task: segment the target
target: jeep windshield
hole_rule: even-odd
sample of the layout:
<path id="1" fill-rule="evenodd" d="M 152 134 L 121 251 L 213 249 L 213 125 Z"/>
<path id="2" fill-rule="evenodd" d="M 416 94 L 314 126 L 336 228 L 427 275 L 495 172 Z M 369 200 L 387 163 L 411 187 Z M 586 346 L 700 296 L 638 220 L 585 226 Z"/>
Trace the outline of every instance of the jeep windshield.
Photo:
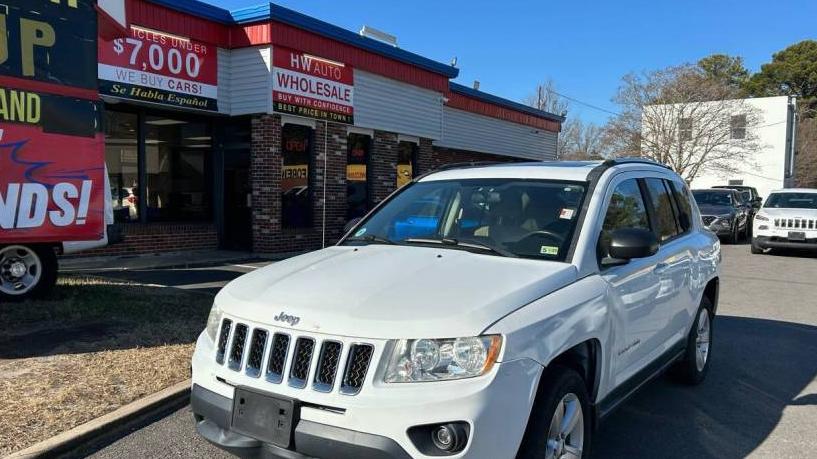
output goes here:
<path id="1" fill-rule="evenodd" d="M 586 188 L 584 183 L 559 181 L 512 179 L 463 179 L 461 180 L 427 181 L 411 184 L 365 220 L 359 223 L 353 233 L 342 242 L 346 244 L 392 244 L 430 246 L 502 256 L 564 261 L 573 236 Z"/>
<path id="2" fill-rule="evenodd" d="M 764 206 L 766 208 L 806 209 L 817 210 L 817 193 L 795 192 L 788 192 L 786 193 L 772 193 L 767 200 Z"/>

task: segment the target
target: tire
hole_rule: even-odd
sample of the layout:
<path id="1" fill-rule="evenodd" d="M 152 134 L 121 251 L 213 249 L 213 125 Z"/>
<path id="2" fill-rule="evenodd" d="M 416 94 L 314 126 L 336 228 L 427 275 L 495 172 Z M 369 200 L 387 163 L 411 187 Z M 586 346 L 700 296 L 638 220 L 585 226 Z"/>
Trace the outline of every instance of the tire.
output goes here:
<path id="1" fill-rule="evenodd" d="M 736 222 L 735 224 L 728 239 L 728 243 L 732 245 L 735 245 L 739 243 L 739 230 L 738 225 Z"/>
<path id="2" fill-rule="evenodd" d="M 0 300 L 5 302 L 22 301 L 29 298 L 39 298 L 50 292 L 56 283 L 58 268 L 58 263 L 56 255 L 52 246 L 44 245 L 21 245 L 13 244 L 0 247 Z M 25 269 L 23 276 L 15 276 L 19 269 Z"/>
<path id="3" fill-rule="evenodd" d="M 590 408 L 590 401 L 584 380 L 574 370 L 557 365 L 542 374 L 542 384 L 531 412 L 526 432 L 516 459 L 548 459 L 562 457 L 556 452 L 572 451 L 577 454 L 571 457 L 586 459 L 590 457 L 590 449 L 592 438 L 592 412 Z M 580 412 L 581 417 L 571 417 L 575 421 L 573 429 L 563 429 L 570 432 L 566 435 L 559 433 L 562 428 L 556 428 L 558 408 L 564 422 L 565 411 L 577 416 Z"/>
<path id="4" fill-rule="evenodd" d="M 750 250 L 752 254 L 764 254 L 764 250 L 759 246 L 756 244 L 754 240 L 752 240 Z"/>
<path id="5" fill-rule="evenodd" d="M 698 385 L 705 379 L 710 367 L 712 351 L 714 317 L 712 304 L 708 298 L 704 297 L 698 310 L 687 340 L 686 350 L 683 358 L 676 363 L 672 370 L 673 375 L 678 381 L 688 385 Z"/>

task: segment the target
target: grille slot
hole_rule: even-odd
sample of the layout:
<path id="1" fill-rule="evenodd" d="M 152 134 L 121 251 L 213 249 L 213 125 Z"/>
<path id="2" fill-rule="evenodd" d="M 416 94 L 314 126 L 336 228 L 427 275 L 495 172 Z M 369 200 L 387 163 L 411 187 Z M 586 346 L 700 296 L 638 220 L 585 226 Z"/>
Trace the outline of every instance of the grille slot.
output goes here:
<path id="1" fill-rule="evenodd" d="M 340 360 L 342 347 L 341 343 L 334 341 L 325 341 L 322 345 L 319 356 L 317 368 L 314 381 L 314 389 L 323 392 L 330 392 L 333 388 Z"/>
<path id="2" fill-rule="evenodd" d="M 788 229 L 813 229 L 817 228 L 817 220 L 811 219 L 790 219 L 784 218 L 782 219 L 775 219 L 774 222 L 775 227 L 779 228 Z"/>
<path id="3" fill-rule="evenodd" d="M 245 373 L 252 377 L 259 377 L 260 375 L 264 352 L 266 347 L 267 338 L 268 334 L 266 330 L 259 329 L 255 329 L 252 335 L 246 367 Z"/>
<path id="4" fill-rule="evenodd" d="M 341 393 L 347 395 L 355 395 L 361 391 L 373 354 L 374 350 L 373 346 L 366 344 L 356 344 L 351 347 L 340 388 Z"/>
<path id="5" fill-rule="evenodd" d="M 266 378 L 269 381 L 277 384 L 281 382 L 283 378 L 284 370 L 290 342 L 290 338 L 288 335 L 280 333 L 276 333 L 273 337 L 267 365 Z"/>
<path id="6" fill-rule="evenodd" d="M 240 369 L 246 345 L 248 329 L 247 325 L 243 324 L 237 324 L 233 336 L 233 341 L 228 360 L 228 367 L 233 370 L 237 371 Z"/>
<path id="7" fill-rule="evenodd" d="M 306 382 L 309 374 L 310 366 L 315 345 L 315 341 L 311 338 L 299 337 L 296 341 L 290 370 L 289 381 L 290 386 L 298 388 L 302 388 L 306 386 Z"/>
<path id="8" fill-rule="evenodd" d="M 705 226 L 709 226 L 717 218 L 713 216 L 704 216 L 703 215 L 702 220 Z"/>
<path id="9" fill-rule="evenodd" d="M 217 348 L 216 360 L 220 365 L 224 363 L 224 359 L 226 351 L 227 344 L 232 325 L 232 321 L 228 319 L 224 319 L 221 324 Z"/>

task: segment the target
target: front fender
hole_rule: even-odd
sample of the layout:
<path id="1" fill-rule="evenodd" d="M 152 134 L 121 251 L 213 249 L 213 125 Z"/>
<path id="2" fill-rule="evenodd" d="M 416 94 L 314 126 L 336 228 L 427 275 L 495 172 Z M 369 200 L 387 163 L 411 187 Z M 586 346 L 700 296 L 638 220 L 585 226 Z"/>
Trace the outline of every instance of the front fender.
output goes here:
<path id="1" fill-rule="evenodd" d="M 552 293 L 517 310 L 488 327 L 485 334 L 501 334 L 505 336 L 505 349 L 501 360 L 510 361 L 521 359 L 530 359 L 546 367 L 559 355 L 580 343 L 593 339 L 598 340 L 601 346 L 600 367 L 602 379 L 607 375 L 610 367 L 609 345 L 613 340 L 611 322 L 607 301 L 607 284 L 599 275 L 591 275 Z"/>

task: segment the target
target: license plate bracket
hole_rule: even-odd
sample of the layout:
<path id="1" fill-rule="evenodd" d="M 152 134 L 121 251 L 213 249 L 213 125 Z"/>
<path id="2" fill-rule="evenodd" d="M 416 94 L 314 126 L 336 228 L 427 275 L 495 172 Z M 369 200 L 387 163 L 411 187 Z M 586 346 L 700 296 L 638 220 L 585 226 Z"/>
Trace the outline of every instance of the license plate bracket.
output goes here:
<path id="1" fill-rule="evenodd" d="M 799 232 L 792 231 L 788 232 L 788 239 L 791 241 L 798 241 L 802 242 L 806 240 L 805 233 L 806 232 Z"/>
<path id="2" fill-rule="evenodd" d="M 298 419 L 298 405 L 297 400 L 270 394 L 244 387 L 236 387 L 233 402 L 232 428 L 235 432 L 252 437 L 266 443 L 270 443 L 288 449 L 291 443 L 294 426 Z"/>

